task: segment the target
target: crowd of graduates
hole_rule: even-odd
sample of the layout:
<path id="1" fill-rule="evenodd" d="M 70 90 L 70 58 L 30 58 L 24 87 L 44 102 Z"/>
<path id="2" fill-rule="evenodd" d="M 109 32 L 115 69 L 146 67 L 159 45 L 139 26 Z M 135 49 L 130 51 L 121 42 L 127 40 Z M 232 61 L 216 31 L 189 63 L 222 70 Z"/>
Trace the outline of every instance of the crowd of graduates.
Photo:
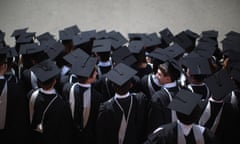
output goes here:
<path id="1" fill-rule="evenodd" d="M 93 30 L 81 31 L 76 24 L 57 31 L 60 37 L 55 37 L 49 32 L 42 33 L 30 32 L 28 28 L 14 30 L 11 36 L 15 41 L 14 47 L 9 46 L 5 40 L 5 33 L 0 30 L 0 135 L 1 143 L 12 144 L 20 143 L 31 144 L 138 144 L 216 144 L 239 143 L 240 113 L 239 115 L 240 99 L 240 33 L 233 31 L 226 33 L 223 40 L 218 39 L 218 30 L 207 30 L 197 33 L 188 29 L 174 35 L 169 28 L 165 28 L 156 33 L 128 33 L 127 38 L 117 31 L 99 31 Z"/>

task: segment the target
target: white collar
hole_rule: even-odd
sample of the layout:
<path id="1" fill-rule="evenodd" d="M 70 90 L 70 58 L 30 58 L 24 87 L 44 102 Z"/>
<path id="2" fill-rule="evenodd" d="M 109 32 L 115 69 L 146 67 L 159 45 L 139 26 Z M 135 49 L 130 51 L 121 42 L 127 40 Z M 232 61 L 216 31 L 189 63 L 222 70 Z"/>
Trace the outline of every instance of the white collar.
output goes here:
<path id="1" fill-rule="evenodd" d="M 41 88 L 40 87 L 40 91 L 45 94 L 56 94 L 56 90 L 55 89 L 45 90 Z"/>
<path id="2" fill-rule="evenodd" d="M 111 66 L 112 64 L 110 60 L 109 61 L 103 62 L 104 61 L 99 61 L 98 66 L 107 67 L 107 66 Z"/>
<path id="3" fill-rule="evenodd" d="M 177 122 L 179 123 L 184 135 L 186 136 L 189 135 L 190 132 L 192 128 L 193 124 L 187 125 L 182 123 L 178 120 Z"/>
<path id="4" fill-rule="evenodd" d="M 158 80 L 156 76 L 153 74 L 152 77 L 153 81 L 157 86 L 161 87 L 161 85 Z"/>
<path id="5" fill-rule="evenodd" d="M 211 101 L 215 103 L 223 103 L 225 101 L 223 100 L 216 100 L 211 97 L 210 96 L 209 101 Z"/>
<path id="6" fill-rule="evenodd" d="M 5 79 L 4 75 L 0 75 L 0 79 Z"/>
<path id="7" fill-rule="evenodd" d="M 170 88 L 178 86 L 177 85 L 177 84 L 174 80 L 174 82 L 164 84 L 163 87 L 166 88 Z"/>
<path id="8" fill-rule="evenodd" d="M 195 86 L 204 86 L 205 84 L 205 83 L 193 84 L 195 83 L 191 83 L 188 85 Z"/>
<path id="9" fill-rule="evenodd" d="M 91 84 L 87 84 L 79 83 L 80 86 L 86 88 L 90 88 L 91 86 Z"/>
<path id="10" fill-rule="evenodd" d="M 116 93 L 115 94 L 114 98 L 123 99 L 128 97 L 129 95 L 130 97 L 130 93 L 128 91 L 126 94 L 122 95 L 120 95 Z"/>

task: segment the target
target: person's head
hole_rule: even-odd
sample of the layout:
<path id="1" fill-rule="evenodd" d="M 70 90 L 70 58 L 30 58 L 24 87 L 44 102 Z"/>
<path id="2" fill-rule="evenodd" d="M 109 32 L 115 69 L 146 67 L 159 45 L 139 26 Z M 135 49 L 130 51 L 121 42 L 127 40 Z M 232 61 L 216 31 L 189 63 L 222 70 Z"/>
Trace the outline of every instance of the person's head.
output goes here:
<path id="1" fill-rule="evenodd" d="M 175 81 L 179 79 L 180 75 L 180 74 L 179 70 L 174 67 L 171 63 L 172 62 L 168 62 L 168 61 L 164 63 L 163 63 L 158 66 L 158 70 L 156 74 L 157 78 L 159 79 L 159 83 L 162 84 L 170 83 Z"/>

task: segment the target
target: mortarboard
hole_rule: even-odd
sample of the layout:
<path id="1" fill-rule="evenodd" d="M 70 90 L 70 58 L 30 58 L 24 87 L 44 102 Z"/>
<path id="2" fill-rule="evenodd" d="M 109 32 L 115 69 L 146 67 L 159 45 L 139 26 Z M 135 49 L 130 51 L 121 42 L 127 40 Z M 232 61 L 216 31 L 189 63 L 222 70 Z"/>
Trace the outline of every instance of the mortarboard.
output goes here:
<path id="1" fill-rule="evenodd" d="M 64 45 L 63 44 L 59 42 L 55 42 L 55 43 L 46 48 L 45 51 L 50 59 L 53 60 L 61 53 L 64 51 Z"/>
<path id="2" fill-rule="evenodd" d="M 29 69 L 36 75 L 36 76 L 39 81 L 43 83 L 57 76 L 60 72 L 60 70 L 56 64 L 52 61 L 48 59 L 46 60 L 45 60 L 37 64 L 36 64 Z"/>
<path id="3" fill-rule="evenodd" d="M 27 32 L 29 33 L 24 33 L 19 36 L 16 41 L 16 43 L 23 44 L 27 43 L 31 43 L 34 42 L 35 34 L 37 33 L 33 32 Z"/>
<path id="4" fill-rule="evenodd" d="M 87 58 L 83 59 L 80 61 L 76 61 L 72 64 L 71 73 L 78 75 L 76 76 L 85 77 L 89 77 L 92 73 L 95 68 L 97 62 L 97 58 L 89 56 Z"/>
<path id="5" fill-rule="evenodd" d="M 65 41 L 68 40 L 72 40 L 75 35 L 74 33 L 70 32 L 67 30 L 60 30 L 59 33 L 59 40 Z"/>
<path id="6" fill-rule="evenodd" d="M 226 34 L 224 35 L 229 38 L 235 38 L 233 37 L 240 38 L 240 33 L 239 33 L 235 31 L 231 31 Z"/>
<path id="7" fill-rule="evenodd" d="M 166 28 L 164 29 L 159 32 L 161 36 L 162 41 L 168 45 L 173 41 L 174 37 L 173 33 L 168 29 L 170 28 Z"/>
<path id="8" fill-rule="evenodd" d="M 44 48 L 39 46 L 37 43 L 31 43 L 29 44 L 24 44 L 20 46 L 20 49 L 19 54 L 26 55 L 28 55 L 36 53 L 43 51 L 44 51 Z"/>
<path id="9" fill-rule="evenodd" d="M 190 115 L 196 107 L 196 106 L 200 104 L 202 96 L 202 95 L 194 93 L 193 93 L 190 91 L 183 89 L 181 89 L 172 100 L 169 104 L 168 107 L 169 108 L 178 112 L 186 115 Z"/>
<path id="10" fill-rule="evenodd" d="M 188 37 L 194 41 L 201 36 L 199 34 L 192 31 L 188 29 L 184 31 L 187 35 Z"/>
<path id="11" fill-rule="evenodd" d="M 108 37 L 108 32 L 107 34 L 106 30 L 100 30 L 102 31 L 98 31 L 95 35 L 95 37 L 97 40 L 102 39 L 107 39 Z"/>
<path id="12" fill-rule="evenodd" d="M 81 34 L 80 34 L 83 38 L 91 40 L 89 39 L 95 39 L 96 34 L 96 30 L 90 30 L 86 31 L 81 32 Z"/>
<path id="13" fill-rule="evenodd" d="M 63 59 L 69 63 L 73 65 L 74 63 L 78 63 L 88 58 L 89 56 L 86 52 L 81 49 L 75 49 L 75 50 L 64 56 Z"/>
<path id="14" fill-rule="evenodd" d="M 5 32 L 2 32 L 0 29 L 0 43 L 4 42 Z"/>
<path id="15" fill-rule="evenodd" d="M 111 40 L 109 39 L 102 39 L 100 40 L 94 40 L 93 42 L 93 46 L 92 51 L 97 53 L 104 52 L 110 52 L 111 50 Z"/>
<path id="16" fill-rule="evenodd" d="M 11 35 L 11 37 L 17 37 L 25 33 L 27 33 L 25 32 L 29 29 L 28 28 L 24 28 L 22 29 L 18 29 L 14 30 L 14 31 Z"/>
<path id="17" fill-rule="evenodd" d="M 192 51 L 192 50 L 195 46 L 195 44 L 189 37 L 185 32 L 181 32 L 174 37 L 174 42 L 178 44 L 188 52 Z"/>
<path id="18" fill-rule="evenodd" d="M 128 33 L 128 34 L 129 41 L 138 40 L 142 40 L 145 36 L 146 38 L 146 34 L 142 33 Z"/>
<path id="19" fill-rule="evenodd" d="M 127 43 L 128 41 L 120 32 L 112 31 L 110 33 L 109 31 L 108 38 L 111 39 L 112 43 L 112 47 L 115 49 L 117 49 Z"/>
<path id="20" fill-rule="evenodd" d="M 211 43 L 205 42 L 201 42 L 195 47 L 193 51 L 195 51 L 197 53 L 201 56 L 209 58 L 212 57 L 216 49 L 216 46 L 212 45 Z"/>
<path id="21" fill-rule="evenodd" d="M 54 40 L 54 36 L 48 32 L 46 32 L 36 37 L 39 42 L 42 43 L 44 41 Z"/>
<path id="22" fill-rule="evenodd" d="M 119 86 L 121 86 L 131 79 L 137 72 L 137 71 L 127 65 L 123 63 L 118 63 L 120 64 L 115 65 L 113 69 L 108 72 L 106 76 L 107 76 L 108 79 Z"/>
<path id="23" fill-rule="evenodd" d="M 186 56 L 185 58 L 184 56 L 183 62 L 184 60 L 184 65 L 189 68 L 189 74 L 192 75 L 207 75 L 211 74 L 211 71 L 209 62 L 207 58 L 198 56 L 195 57 L 191 56 Z"/>
<path id="24" fill-rule="evenodd" d="M 201 36 L 202 37 L 207 37 L 212 39 L 217 40 L 218 36 L 218 31 L 214 30 L 209 30 L 205 31 L 202 31 Z"/>
<path id="25" fill-rule="evenodd" d="M 146 38 L 145 36 L 143 40 L 144 42 L 146 47 L 150 47 L 159 46 L 161 44 L 161 40 L 158 36 L 157 33 L 152 33 L 147 35 L 146 34 Z"/>
<path id="26" fill-rule="evenodd" d="M 215 73 L 209 77 L 205 79 L 205 81 L 211 92 L 214 99 L 219 100 L 221 100 L 234 89 L 236 88 L 236 87 L 233 81 L 228 74 L 226 70 L 223 69 Z"/>
<path id="27" fill-rule="evenodd" d="M 74 25 L 64 28 L 64 30 L 69 32 L 70 34 L 75 35 L 79 34 L 80 32 L 80 30 L 77 25 Z"/>
<path id="28" fill-rule="evenodd" d="M 73 44 L 75 47 L 79 47 L 79 46 L 87 43 L 91 41 L 90 40 L 88 37 L 84 37 L 81 35 L 77 35 L 73 36 L 73 37 L 72 41 L 73 39 Z"/>
<path id="29" fill-rule="evenodd" d="M 14 47 L 10 48 L 9 46 L 7 54 L 7 58 L 17 57 L 18 55 L 18 54 L 15 48 Z"/>
<path id="30" fill-rule="evenodd" d="M 144 42 L 142 41 L 136 40 L 132 40 L 134 41 L 130 41 L 128 47 L 129 51 L 134 54 L 137 54 L 141 52 L 144 48 Z"/>
<path id="31" fill-rule="evenodd" d="M 126 46 L 122 46 L 124 47 L 121 47 L 116 50 L 112 53 L 112 57 L 113 61 L 115 64 L 119 63 L 123 63 L 129 65 L 129 66 L 135 63 L 136 61 L 137 63 L 137 59 L 135 57 L 129 50 Z"/>

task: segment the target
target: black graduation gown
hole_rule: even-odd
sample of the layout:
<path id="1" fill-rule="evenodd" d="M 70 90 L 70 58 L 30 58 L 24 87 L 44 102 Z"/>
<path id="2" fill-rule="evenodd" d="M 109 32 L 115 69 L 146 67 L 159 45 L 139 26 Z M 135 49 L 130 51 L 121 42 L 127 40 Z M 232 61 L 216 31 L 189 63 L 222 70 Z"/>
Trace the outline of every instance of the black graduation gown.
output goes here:
<path id="1" fill-rule="evenodd" d="M 146 75 L 142 77 L 139 83 L 140 83 L 139 86 L 140 84 L 140 89 L 149 99 L 150 100 L 152 96 L 150 90 L 148 83 L 149 76 L 150 76 L 150 80 L 152 85 L 155 92 L 161 89 L 162 88 L 158 86 L 153 82 L 152 75 L 153 74 L 148 74 L 150 75 Z"/>
<path id="2" fill-rule="evenodd" d="M 29 141 L 29 134 L 30 130 L 29 123 L 28 104 L 26 94 L 25 92 L 19 83 L 8 83 L 7 88 L 8 86 L 7 93 L 7 106 L 6 115 L 5 128 L 4 130 L 0 130 L 0 136 L 1 144 L 13 144 L 22 143 L 27 144 Z M 6 80 L 0 80 L 0 94 L 2 91 Z"/>
<path id="3" fill-rule="evenodd" d="M 193 85 L 189 84 L 188 87 L 188 88 L 194 92 L 195 93 L 203 95 L 202 96 L 202 100 L 207 100 L 210 96 L 211 94 L 209 89 L 206 84 L 202 85 Z"/>
<path id="4" fill-rule="evenodd" d="M 224 103 L 221 117 L 217 128 L 215 134 L 218 139 L 219 139 L 221 144 L 238 143 L 240 143 L 239 137 L 240 135 L 237 131 L 239 130 L 239 111 L 237 111 L 231 103 L 226 103 L 228 102 Z M 211 116 L 204 126 L 210 129 L 211 129 L 212 126 L 217 114 L 218 114 L 219 110 L 220 110 L 221 104 L 217 103 L 210 102 L 211 110 Z"/>
<path id="5" fill-rule="evenodd" d="M 40 133 L 35 130 L 40 122 L 43 115 L 43 113 L 45 109 L 49 103 L 56 95 L 57 94 L 45 94 L 40 91 L 39 92 L 38 97 L 36 98 L 34 106 L 34 112 L 31 125 L 31 138 L 32 144 L 66 144 L 73 143 L 74 141 L 74 131 L 73 120 L 72 118 L 70 109 L 67 103 L 62 99 L 60 95 L 58 95 L 56 99 L 53 102 L 48 109 L 45 114 L 45 117 L 43 121 L 43 133 Z M 29 94 L 31 97 L 32 91 Z"/>
<path id="6" fill-rule="evenodd" d="M 127 109 L 125 110 L 128 112 L 131 99 L 130 97 L 134 98 L 133 99 L 133 102 L 132 109 L 130 114 L 126 132 L 124 140 L 124 144 L 139 144 L 146 140 L 146 123 L 148 102 L 147 98 L 142 94 L 144 93 L 138 93 L 136 94 L 131 94 L 124 103 L 121 103 L 120 98 L 119 102 L 122 106 L 124 105 L 128 105 Z M 97 144 L 117 144 L 118 142 L 118 134 L 122 118 L 122 112 L 118 106 L 114 98 L 113 98 L 108 101 L 102 104 L 100 108 L 97 123 Z"/>
<path id="7" fill-rule="evenodd" d="M 171 110 L 172 109 L 168 109 L 167 106 L 171 101 L 170 101 L 168 93 L 162 88 L 162 89 L 156 92 L 152 97 L 150 103 L 150 107 L 148 117 L 148 133 L 152 133 L 153 131 L 154 130 L 163 124 L 166 124 L 171 122 L 172 121 Z M 174 97 L 177 93 L 179 90 L 179 88 L 177 87 L 173 87 L 171 88 L 167 88 L 172 97 Z"/>
<path id="8" fill-rule="evenodd" d="M 162 129 L 156 132 L 149 135 L 147 141 L 143 144 L 178 144 L 177 141 L 177 122 L 173 122 L 160 126 L 164 129 Z M 216 138 L 212 132 L 208 129 L 206 127 L 203 133 L 203 136 L 205 144 L 214 144 L 218 143 L 217 139 Z M 188 136 L 185 136 L 186 144 L 196 144 L 194 137 L 193 130 L 191 130 Z"/>
<path id="9" fill-rule="evenodd" d="M 81 129 L 83 128 L 79 129 L 78 126 L 79 124 L 75 122 L 75 130 L 77 134 L 77 138 L 76 142 L 78 143 L 89 144 L 94 144 L 96 141 L 96 122 L 99 108 L 100 104 L 102 101 L 102 95 L 98 92 L 95 89 L 91 88 L 91 105 L 90 112 L 87 124 L 86 124 L 85 128 Z M 78 85 L 77 84 L 74 88 L 75 104 L 75 109 L 78 104 L 79 107 L 83 107 L 79 98 L 81 97 L 82 98 L 81 90 L 82 88 Z M 64 99 L 68 101 L 69 99 L 69 92 L 72 85 L 73 84 L 66 84 L 64 87 Z M 77 112 L 76 108 L 75 111 L 76 112 Z M 76 121 L 76 117 L 74 120 Z M 78 100 L 75 99 L 77 98 Z"/>

